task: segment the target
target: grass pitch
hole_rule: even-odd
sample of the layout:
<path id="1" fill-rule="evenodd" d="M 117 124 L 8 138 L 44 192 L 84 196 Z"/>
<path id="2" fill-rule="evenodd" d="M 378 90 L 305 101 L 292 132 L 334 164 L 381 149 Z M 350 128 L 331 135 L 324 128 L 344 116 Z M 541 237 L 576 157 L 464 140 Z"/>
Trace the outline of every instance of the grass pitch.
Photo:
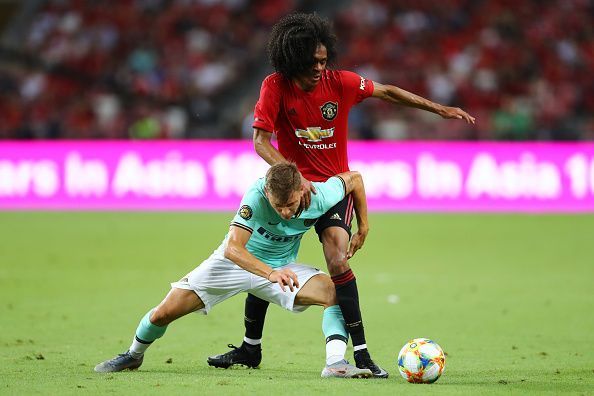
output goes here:
<path id="1" fill-rule="evenodd" d="M 213 369 L 205 363 L 206 356 L 226 351 L 226 343 L 240 344 L 243 332 L 243 295 L 216 306 L 208 317 L 191 315 L 171 324 L 165 336 L 150 347 L 140 371 L 100 375 L 92 372 L 95 364 L 127 349 L 139 319 L 167 293 L 169 284 L 189 272 L 216 248 L 226 232 L 231 214 L 171 213 L 0 213 L 0 394 L 294 394 L 344 395 L 349 394 L 425 394 L 594 393 L 594 216 L 450 215 L 372 214 L 371 232 L 364 248 L 351 262 L 358 280 L 368 343 L 374 359 L 392 374 L 388 380 L 321 380 L 325 342 L 321 330 L 321 309 L 314 307 L 297 316 L 271 305 L 264 337 L 264 358 L 260 369 Z M 431 337 L 447 351 L 446 369 L 441 379 L 433 385 L 407 384 L 396 369 L 396 353 L 409 338 Z M 313 230 L 303 240 L 300 261 L 324 268 L 323 257 Z"/>

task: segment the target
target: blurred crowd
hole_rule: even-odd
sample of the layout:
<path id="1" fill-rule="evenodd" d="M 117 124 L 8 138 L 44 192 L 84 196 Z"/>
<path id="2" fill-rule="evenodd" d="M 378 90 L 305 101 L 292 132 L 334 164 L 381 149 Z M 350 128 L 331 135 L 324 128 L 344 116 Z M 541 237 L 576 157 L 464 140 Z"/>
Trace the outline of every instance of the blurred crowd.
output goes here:
<path id="1" fill-rule="evenodd" d="M 470 128 L 463 124 L 444 120 L 416 111 L 402 111 L 376 101 L 366 101 L 353 116 L 350 128 L 362 138 L 393 139 L 453 139 L 552 140 L 594 139 L 594 0 L 355 0 L 348 9 L 340 11 L 336 18 L 337 33 L 342 44 L 340 66 L 358 71 L 370 79 L 393 84 L 441 103 L 462 107 L 477 118 L 477 126 Z"/>
<path id="2" fill-rule="evenodd" d="M 299 9 L 299 0 L 53 0 L 38 8 L 20 49 L 38 62 L 0 62 L 0 138 L 122 139 L 247 137 L 250 133 L 249 109 L 257 101 L 260 78 L 267 69 L 265 48 L 270 28 L 281 16 Z M 368 79 L 393 84 L 443 104 L 462 107 L 478 119 L 475 126 L 443 120 L 431 113 L 391 106 L 377 100 L 367 100 L 352 110 L 350 122 L 352 138 L 369 139 L 446 140 L 450 139 L 545 140 L 594 140 L 594 0 L 353 0 L 334 10 L 333 19 L 339 41 L 338 68 L 357 71 Z M 230 100 L 250 104 L 232 119 L 222 120 L 221 110 Z M 236 91 L 243 78 L 258 78 L 249 90 Z"/>
<path id="3" fill-rule="evenodd" d="M 242 73 L 261 63 L 269 30 L 280 17 L 294 9 L 294 2 L 290 0 L 52 0 L 36 11 L 23 46 L 24 51 L 39 58 L 43 64 L 24 68 L 18 62 L 0 65 L 0 136 L 7 138 L 176 138 L 191 137 L 191 129 L 201 125 L 212 125 L 217 116 L 216 98 L 237 83 Z"/>

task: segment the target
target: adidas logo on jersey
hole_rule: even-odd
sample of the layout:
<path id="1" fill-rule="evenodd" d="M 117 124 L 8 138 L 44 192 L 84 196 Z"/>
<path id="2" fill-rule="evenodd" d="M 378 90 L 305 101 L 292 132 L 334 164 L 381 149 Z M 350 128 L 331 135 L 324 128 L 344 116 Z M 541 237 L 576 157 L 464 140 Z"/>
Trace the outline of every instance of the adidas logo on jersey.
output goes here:
<path id="1" fill-rule="evenodd" d="M 338 213 L 333 214 L 330 218 L 330 219 L 335 220 L 337 220 L 342 221 L 342 220 Z"/>

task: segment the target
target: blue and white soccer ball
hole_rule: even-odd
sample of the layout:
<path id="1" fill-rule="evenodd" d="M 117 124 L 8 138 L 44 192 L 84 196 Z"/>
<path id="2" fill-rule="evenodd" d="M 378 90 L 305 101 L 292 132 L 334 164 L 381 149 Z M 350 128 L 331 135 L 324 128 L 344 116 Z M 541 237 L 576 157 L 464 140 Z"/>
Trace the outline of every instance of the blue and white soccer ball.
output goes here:
<path id="1" fill-rule="evenodd" d="M 445 367 L 445 355 L 442 349 L 438 344 L 431 340 L 426 338 L 416 338 L 406 343 L 401 350 L 398 356 L 398 369 L 403 378 L 412 383 L 434 383 L 441 375 Z"/>

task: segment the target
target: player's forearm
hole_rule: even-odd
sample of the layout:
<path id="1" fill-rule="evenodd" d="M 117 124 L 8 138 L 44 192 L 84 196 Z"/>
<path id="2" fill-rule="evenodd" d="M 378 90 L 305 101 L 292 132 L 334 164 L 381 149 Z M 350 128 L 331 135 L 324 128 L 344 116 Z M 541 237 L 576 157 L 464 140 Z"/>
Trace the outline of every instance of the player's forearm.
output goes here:
<path id="1" fill-rule="evenodd" d="M 362 177 L 360 177 L 351 195 L 353 199 L 353 205 L 355 212 L 357 220 L 357 225 L 359 229 L 367 229 L 369 228 L 367 207 L 366 196 Z"/>
<path id="2" fill-rule="evenodd" d="M 268 279 L 268 277 L 273 270 L 272 268 L 256 258 L 244 247 L 230 243 L 227 246 L 224 252 L 225 257 L 243 269 L 254 274 L 262 277 Z"/>
<path id="3" fill-rule="evenodd" d="M 358 228 L 368 228 L 367 205 L 366 200 L 366 196 L 363 179 L 360 173 L 355 171 L 351 171 L 338 175 L 345 181 L 345 194 L 351 194 L 353 201 L 353 205 L 357 219 Z"/>
<path id="4" fill-rule="evenodd" d="M 354 208 L 357 220 L 357 225 L 359 229 L 368 229 L 369 225 L 367 213 L 367 207 L 365 197 L 361 200 L 356 199 L 353 195 L 354 203 Z"/>
<path id="5" fill-rule="evenodd" d="M 381 97 L 384 100 L 397 104 L 429 111 L 439 115 L 442 113 L 443 106 L 410 92 L 392 85 L 385 85 L 385 91 Z"/>
<path id="6" fill-rule="evenodd" d="M 261 158 L 262 158 L 270 165 L 274 165 L 278 163 L 288 162 L 286 158 L 271 144 L 271 138 L 272 134 L 268 132 L 257 129 L 255 129 L 254 132 L 253 142 L 255 150 Z"/>

